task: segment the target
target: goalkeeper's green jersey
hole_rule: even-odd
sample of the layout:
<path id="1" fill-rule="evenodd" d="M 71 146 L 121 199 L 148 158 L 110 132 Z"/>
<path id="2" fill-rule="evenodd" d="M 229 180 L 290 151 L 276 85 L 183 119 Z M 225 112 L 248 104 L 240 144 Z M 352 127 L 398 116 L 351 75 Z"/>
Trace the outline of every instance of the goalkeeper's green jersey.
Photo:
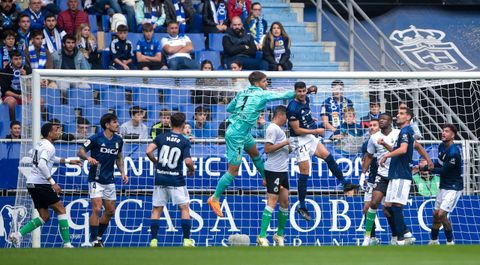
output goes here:
<path id="1" fill-rule="evenodd" d="M 295 95 L 295 91 L 281 92 L 268 91 L 255 86 L 251 86 L 246 89 L 238 93 L 237 94 L 227 107 L 227 111 L 232 114 L 228 119 L 230 126 L 233 126 L 238 134 L 249 134 L 252 127 L 255 125 L 258 118 L 265 108 L 267 103 L 271 101 L 293 99 Z"/>

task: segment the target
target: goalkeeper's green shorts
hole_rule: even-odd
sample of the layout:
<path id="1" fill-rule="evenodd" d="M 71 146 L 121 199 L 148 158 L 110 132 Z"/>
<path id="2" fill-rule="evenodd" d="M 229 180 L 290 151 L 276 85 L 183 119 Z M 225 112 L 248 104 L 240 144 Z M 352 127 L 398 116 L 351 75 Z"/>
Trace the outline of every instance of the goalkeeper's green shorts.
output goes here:
<path id="1" fill-rule="evenodd" d="M 251 148 L 255 144 L 255 140 L 251 134 L 244 135 L 240 134 L 236 131 L 230 126 L 227 130 L 225 136 L 226 145 L 227 149 L 227 160 L 229 164 L 236 165 L 240 165 L 242 161 L 242 150 L 247 150 Z"/>

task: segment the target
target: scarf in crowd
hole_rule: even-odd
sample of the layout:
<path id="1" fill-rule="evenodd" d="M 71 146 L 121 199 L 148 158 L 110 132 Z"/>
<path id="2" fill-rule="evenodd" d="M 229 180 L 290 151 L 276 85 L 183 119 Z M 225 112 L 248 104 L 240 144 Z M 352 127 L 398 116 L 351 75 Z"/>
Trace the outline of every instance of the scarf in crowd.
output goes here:
<path id="1" fill-rule="evenodd" d="M 57 51 L 61 48 L 61 34 L 55 29 L 52 31 L 54 32 L 53 36 L 51 35 L 50 30 L 49 30 L 45 28 L 43 31 L 45 36 L 45 42 L 50 53 L 53 53 Z"/>
<path id="2" fill-rule="evenodd" d="M 285 49 L 285 45 L 284 38 L 281 36 L 277 37 L 274 37 L 274 55 L 276 63 L 279 63 L 282 56 L 286 51 Z"/>
<path id="3" fill-rule="evenodd" d="M 244 2 L 242 6 L 242 13 L 240 17 L 241 17 L 242 21 L 245 21 L 246 20 L 248 16 L 248 12 L 246 2 Z M 238 9 L 238 0 L 236 0 L 235 9 Z"/>
<path id="4" fill-rule="evenodd" d="M 146 23 L 156 23 L 159 18 L 162 15 L 161 10 L 161 6 L 159 5 L 152 5 L 151 7 L 147 7 L 145 4 L 144 9 L 144 19 Z"/>
<path id="5" fill-rule="evenodd" d="M 45 47 L 44 45 L 41 45 L 40 52 L 39 56 L 37 58 L 37 53 L 35 48 L 33 44 L 28 47 L 30 58 L 30 63 L 31 69 L 45 69 L 45 66 L 47 61 L 47 57 Z"/>
<path id="6" fill-rule="evenodd" d="M 24 51 L 27 47 L 29 44 L 29 40 L 30 32 L 29 32 L 25 34 L 20 30 L 18 30 L 18 48 L 20 51 Z"/>
<path id="7" fill-rule="evenodd" d="M 96 50 L 97 49 L 97 45 L 95 41 L 91 40 L 88 40 L 88 43 L 86 39 L 82 37 L 77 45 L 77 48 L 82 49 L 82 48 L 88 51 L 88 52 L 92 52 Z"/>
<path id="8" fill-rule="evenodd" d="M 20 76 L 21 76 L 20 69 L 15 69 L 13 65 L 10 62 L 10 68 L 12 69 L 13 73 L 13 77 L 11 85 L 11 88 L 16 91 L 21 91 Z"/>
<path id="9" fill-rule="evenodd" d="M 264 34 L 264 30 L 262 20 L 263 22 L 263 16 L 258 17 L 260 18 L 253 18 L 250 20 L 250 24 L 249 29 L 250 33 L 254 38 L 256 43 L 259 43 L 261 40 Z"/>
<path id="10" fill-rule="evenodd" d="M 186 20 L 184 9 L 182 4 L 176 0 L 173 0 L 174 8 L 175 6 L 176 16 L 177 21 L 179 24 L 179 32 L 180 34 L 184 34 L 186 30 L 186 23 L 185 18 Z"/>
<path id="11" fill-rule="evenodd" d="M 3 46 L 2 55 L 2 66 L 3 68 L 3 63 L 6 62 L 10 63 L 10 57 L 9 52 L 7 46 Z"/>
<path id="12" fill-rule="evenodd" d="M 226 12 L 227 14 L 226 8 L 224 3 L 222 2 L 217 5 L 215 4 L 213 0 L 210 0 L 210 5 L 213 12 L 213 17 L 216 24 L 223 24 L 223 23 L 226 19 Z"/>
<path id="13" fill-rule="evenodd" d="M 41 10 L 37 13 L 30 8 L 29 7 L 30 18 L 31 22 L 34 22 L 43 23 L 43 17 L 42 17 L 43 15 Z"/>

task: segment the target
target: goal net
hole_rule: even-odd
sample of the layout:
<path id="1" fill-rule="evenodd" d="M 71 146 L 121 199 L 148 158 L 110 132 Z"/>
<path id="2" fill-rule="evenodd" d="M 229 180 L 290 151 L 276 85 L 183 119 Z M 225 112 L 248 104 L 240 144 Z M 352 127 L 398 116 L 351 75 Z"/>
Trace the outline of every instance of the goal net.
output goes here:
<path id="1" fill-rule="evenodd" d="M 123 149 L 124 163 L 130 180 L 128 184 L 121 184 L 118 169 L 115 173 L 117 193 L 116 211 L 104 236 L 105 246 L 128 247 L 144 247 L 150 240 L 150 215 L 155 167 L 147 158 L 145 152 L 153 137 L 169 129 L 169 115 L 174 112 L 182 112 L 186 114 L 189 129 L 184 134 L 192 143 L 191 153 L 196 169 L 194 176 L 186 178 L 191 199 L 192 237 L 199 246 L 226 246 L 230 235 L 247 234 L 252 246 L 260 230 L 262 213 L 265 206 L 266 194 L 260 177 L 248 156 L 244 153 L 239 175 L 220 200 L 225 217 L 219 219 L 210 210 L 206 202 L 226 168 L 224 136 L 228 115 L 226 106 L 236 93 L 248 86 L 247 73 L 217 72 L 65 71 L 36 71 L 33 78 L 23 81 L 23 97 L 27 103 L 22 106 L 23 139 L 33 139 L 22 144 L 21 157 L 28 156 L 28 151 L 39 138 L 40 126 L 48 120 L 61 123 L 64 132 L 62 140 L 55 142 L 57 156 L 75 158 L 79 148 L 90 135 L 102 131 L 98 121 L 104 113 L 115 113 L 118 117 L 125 143 Z M 463 75 L 456 73 L 429 74 L 415 73 L 336 73 L 286 72 L 282 73 L 269 73 L 269 89 L 276 91 L 292 90 L 296 81 L 319 87 L 316 95 L 309 95 L 311 110 L 319 125 L 325 125 L 325 119 L 338 130 L 328 131 L 321 139 L 342 168 L 344 175 L 354 183 L 360 183 L 361 163 L 361 147 L 368 137 L 367 125 L 371 106 L 379 106 L 379 111 L 390 113 L 395 118 L 399 104 L 404 103 L 414 110 L 418 138 L 433 159 L 437 159 L 437 148 L 441 138 L 441 124 L 454 123 L 459 131 L 457 142 L 463 153 L 464 193 L 455 210 L 450 214 L 456 244 L 480 244 L 480 223 L 477 217 L 480 213 L 480 145 L 478 139 L 480 132 L 480 74 Z M 287 245 L 295 246 L 314 245 L 357 245 L 363 237 L 364 223 L 362 210 L 364 203 L 362 191 L 351 196 L 344 195 L 341 187 L 321 159 L 313 158 L 308 186 L 307 205 L 314 219 L 308 223 L 296 214 L 298 166 L 292 153 L 289 160 L 290 202 L 290 217 L 285 232 Z M 89 218 L 91 211 L 87 181 L 89 166 L 85 161 L 83 166 L 58 166 L 53 176 L 63 189 L 62 198 L 68 213 L 72 243 L 77 246 L 89 246 Z M 417 183 L 413 183 L 409 202 L 404 211 L 406 223 L 416 238 L 417 244 L 427 244 L 429 237 L 435 193 L 420 194 Z M 180 246 L 182 241 L 179 209 L 170 205 L 162 213 L 158 238 L 158 246 Z M 22 246 L 58 247 L 61 243 L 55 214 L 51 221 L 42 227 L 38 237 L 25 236 Z M 25 224 L 31 217 L 32 202 L 26 190 L 27 165 L 21 164 L 15 203 L 29 209 L 28 214 L 17 217 L 18 226 Z M 265 130 L 271 120 L 272 110 L 279 105 L 287 105 L 288 101 L 275 101 L 268 104 L 252 133 L 262 155 Z M 377 226 L 377 236 L 383 244 L 389 244 L 391 233 L 384 215 L 379 211 Z M 277 228 L 277 209 L 273 215 L 268 234 L 269 241 Z M 40 87 L 40 79 L 47 79 L 56 84 L 56 88 Z M 422 176 L 426 183 L 435 186 L 435 176 Z M 342 92 L 341 105 L 328 99 Z M 415 151 L 414 164 L 418 163 L 419 155 Z M 349 117 L 347 106 L 353 108 Z M 39 95 L 44 101 L 41 109 Z M 445 240 L 441 231 L 441 242 Z"/>

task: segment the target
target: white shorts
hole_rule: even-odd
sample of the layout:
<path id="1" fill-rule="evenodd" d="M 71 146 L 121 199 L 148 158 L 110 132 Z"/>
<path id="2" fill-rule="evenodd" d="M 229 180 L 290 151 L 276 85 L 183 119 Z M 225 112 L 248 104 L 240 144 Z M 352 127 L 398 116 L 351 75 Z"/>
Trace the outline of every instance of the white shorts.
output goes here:
<path id="1" fill-rule="evenodd" d="M 301 162 L 311 160 L 311 158 L 314 154 L 318 145 L 319 141 L 319 139 L 313 135 L 309 134 L 308 135 L 304 135 L 300 136 L 290 137 L 289 142 L 295 152 L 297 162 Z"/>
<path id="2" fill-rule="evenodd" d="M 169 200 L 171 199 L 173 205 L 180 205 L 178 206 L 184 205 L 190 202 L 189 194 L 186 186 L 177 187 L 169 186 L 155 186 L 154 189 L 152 199 L 152 205 L 155 207 L 166 206 Z"/>
<path id="3" fill-rule="evenodd" d="M 388 203 L 398 203 L 406 206 L 409 196 L 411 181 L 412 180 L 400 179 L 394 179 L 389 181 L 386 194 L 385 202 Z"/>
<path id="4" fill-rule="evenodd" d="M 435 203 L 435 207 L 434 209 L 436 210 L 440 209 L 449 213 L 453 211 L 462 193 L 462 191 L 440 189 L 439 193 L 437 194 Z"/>
<path id="5" fill-rule="evenodd" d="M 105 200 L 110 200 L 115 201 L 116 199 L 116 191 L 115 184 L 101 184 L 97 182 L 89 182 L 89 195 L 91 199 L 96 198 L 101 198 Z"/>
<path id="6" fill-rule="evenodd" d="M 370 202 L 372 198 L 373 190 L 374 183 L 367 183 L 367 185 L 364 195 L 364 202 Z"/>

